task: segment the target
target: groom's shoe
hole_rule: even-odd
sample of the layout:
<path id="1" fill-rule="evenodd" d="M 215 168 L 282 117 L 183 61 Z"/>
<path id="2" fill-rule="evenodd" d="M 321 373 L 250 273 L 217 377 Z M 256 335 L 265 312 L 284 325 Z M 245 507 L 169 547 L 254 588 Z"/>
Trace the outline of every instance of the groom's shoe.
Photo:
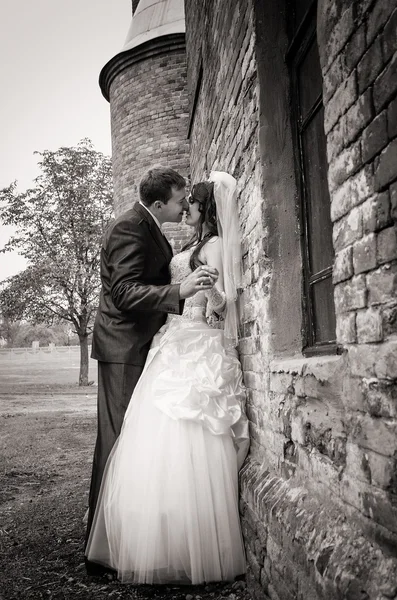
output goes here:
<path id="1" fill-rule="evenodd" d="M 105 575 L 109 575 L 116 576 L 116 571 L 94 562 L 90 561 L 85 557 L 85 564 L 87 575 L 92 576 L 100 577 Z"/>

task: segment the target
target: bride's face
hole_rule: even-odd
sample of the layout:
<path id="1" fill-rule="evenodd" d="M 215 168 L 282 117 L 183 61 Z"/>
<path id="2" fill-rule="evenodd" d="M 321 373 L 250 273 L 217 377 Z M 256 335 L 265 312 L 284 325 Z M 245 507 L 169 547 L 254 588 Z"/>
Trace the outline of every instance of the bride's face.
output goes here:
<path id="1" fill-rule="evenodd" d="M 188 199 L 188 209 L 186 215 L 186 224 L 193 227 L 197 226 L 200 220 L 201 214 L 199 210 L 200 205 L 198 201 L 196 200 L 190 195 Z"/>

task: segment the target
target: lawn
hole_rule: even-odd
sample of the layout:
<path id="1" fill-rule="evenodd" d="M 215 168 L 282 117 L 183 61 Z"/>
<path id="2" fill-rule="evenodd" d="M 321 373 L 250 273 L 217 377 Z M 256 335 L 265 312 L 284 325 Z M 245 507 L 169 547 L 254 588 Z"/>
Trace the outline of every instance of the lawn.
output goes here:
<path id="1" fill-rule="evenodd" d="M 85 388 L 77 388 L 79 354 L 73 351 L 62 354 L 0 354 L 0 600 L 31 600 L 35 599 L 78 600 L 94 600 L 140 598 L 200 599 L 237 598 L 250 599 L 242 581 L 227 585 L 196 586 L 192 588 L 157 586 L 132 586 L 102 578 L 88 577 L 85 573 L 83 559 L 84 526 L 82 519 L 86 510 L 95 431 L 96 384 Z M 90 368 L 90 378 L 96 382 L 95 363 Z"/>
<path id="2" fill-rule="evenodd" d="M 78 383 L 80 354 L 78 347 L 62 347 L 50 352 L 48 348 L 42 348 L 37 352 L 27 348 L 23 349 L 0 350 L 0 392 L 10 388 L 19 390 L 23 393 L 27 393 L 30 387 L 37 385 L 42 386 L 68 387 Z M 96 360 L 89 359 L 89 379 L 97 383 L 97 375 Z"/>

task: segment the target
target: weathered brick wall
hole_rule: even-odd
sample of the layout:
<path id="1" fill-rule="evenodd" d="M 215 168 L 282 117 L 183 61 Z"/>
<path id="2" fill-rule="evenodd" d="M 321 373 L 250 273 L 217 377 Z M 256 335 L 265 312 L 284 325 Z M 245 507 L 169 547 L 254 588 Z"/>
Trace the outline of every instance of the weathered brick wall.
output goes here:
<path id="1" fill-rule="evenodd" d="M 191 174 L 193 182 L 204 176 L 206 170 L 216 169 L 229 171 L 238 178 L 241 192 L 246 196 L 255 188 L 255 173 L 257 162 L 255 153 L 258 124 L 255 78 L 256 74 L 253 47 L 253 32 L 250 11 L 250 2 L 233 2 L 231 8 L 225 11 L 222 0 L 208 1 L 200 3 L 188 3 L 186 15 L 186 26 L 189 30 L 190 38 L 187 49 L 190 73 L 188 84 L 191 108 L 199 78 L 200 65 L 202 56 L 203 75 L 198 104 L 193 119 L 191 142 L 192 146 Z M 251 230 L 256 218 L 252 214 L 248 226 Z M 245 224 L 249 215 L 243 214 L 242 220 Z M 217 36 L 217 44 L 213 38 L 215 31 Z M 207 21 L 206 27 L 198 27 Z M 234 39 L 234 44 L 230 45 L 230 39 Z"/>
<path id="2" fill-rule="evenodd" d="M 173 167 L 185 177 L 189 176 L 189 144 L 187 139 L 188 105 L 186 82 L 186 56 L 183 49 L 149 57 L 128 67 L 116 76 L 110 87 L 111 122 L 115 212 L 119 214 L 129 208 L 138 198 L 138 184 L 143 173 L 153 164 L 163 164 Z M 181 242 L 186 239 L 187 235 L 182 226 L 165 225 L 167 234 L 176 251 L 180 249 Z"/>
<path id="3" fill-rule="evenodd" d="M 334 274 L 338 340 L 347 350 L 352 392 L 347 387 L 344 391 L 350 398 L 348 410 L 346 467 L 342 479 L 346 489 L 346 501 L 387 529 L 397 534 L 397 298 L 397 230 L 396 226 L 397 132 L 397 3 L 393 1 L 344 3 L 340 1 L 322 3 L 319 15 L 319 42 L 324 81 L 325 127 L 329 165 L 329 184 L 331 195 L 331 216 L 334 223 L 334 247 L 336 252 Z"/>
<path id="4" fill-rule="evenodd" d="M 394 558 L 397 538 L 397 510 L 396 271 L 396 197 L 397 159 L 394 147 L 395 128 L 395 1 L 347 2 L 325 0 L 319 4 L 319 42 L 324 79 L 325 129 L 327 135 L 332 218 L 334 223 L 335 270 L 334 281 L 340 355 L 305 358 L 301 352 L 301 263 L 289 113 L 288 75 L 284 59 L 288 43 L 285 31 L 285 2 L 247 0 L 201 2 L 185 0 L 190 108 L 197 97 L 191 132 L 191 171 L 194 182 L 212 168 L 227 170 L 237 177 L 239 184 L 239 211 L 243 245 L 244 290 L 241 298 L 243 330 L 240 351 L 248 393 L 247 409 L 252 435 L 251 454 L 241 476 L 241 508 L 250 570 L 248 581 L 257 598 L 314 600 L 340 598 L 380 600 L 397 595 L 397 564 Z"/>

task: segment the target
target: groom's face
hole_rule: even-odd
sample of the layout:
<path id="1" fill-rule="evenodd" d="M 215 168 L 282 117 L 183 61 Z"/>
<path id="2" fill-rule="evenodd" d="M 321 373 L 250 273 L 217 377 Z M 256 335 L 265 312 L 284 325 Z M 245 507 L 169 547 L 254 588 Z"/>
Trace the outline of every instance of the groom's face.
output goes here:
<path id="1" fill-rule="evenodd" d="M 170 222 L 181 222 L 183 215 L 184 211 L 187 210 L 186 192 L 185 188 L 178 190 L 176 188 L 172 188 L 172 193 L 171 197 L 166 204 L 162 204 L 161 209 L 161 223 Z"/>

